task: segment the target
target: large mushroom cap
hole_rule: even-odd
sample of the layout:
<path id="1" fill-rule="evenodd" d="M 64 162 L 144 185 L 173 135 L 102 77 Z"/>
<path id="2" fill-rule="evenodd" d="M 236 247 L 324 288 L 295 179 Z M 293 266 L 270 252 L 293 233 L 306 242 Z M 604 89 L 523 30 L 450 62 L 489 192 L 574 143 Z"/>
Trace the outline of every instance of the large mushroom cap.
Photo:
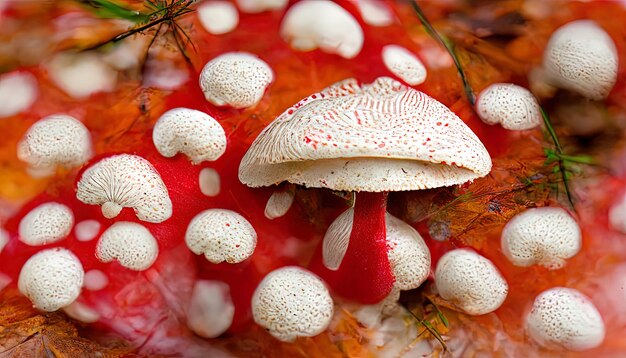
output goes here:
<path id="1" fill-rule="evenodd" d="M 304 99 L 283 113 L 258 136 L 242 160 L 239 170 L 239 180 L 252 187 L 267 186 L 285 181 L 310 187 L 323 187 L 335 190 L 380 192 L 385 191 L 415 190 L 460 184 L 488 174 L 491 168 L 491 160 L 484 146 L 472 131 L 451 111 L 438 101 L 391 78 L 381 77 L 371 84 L 361 86 L 353 79 L 342 81 Z"/>

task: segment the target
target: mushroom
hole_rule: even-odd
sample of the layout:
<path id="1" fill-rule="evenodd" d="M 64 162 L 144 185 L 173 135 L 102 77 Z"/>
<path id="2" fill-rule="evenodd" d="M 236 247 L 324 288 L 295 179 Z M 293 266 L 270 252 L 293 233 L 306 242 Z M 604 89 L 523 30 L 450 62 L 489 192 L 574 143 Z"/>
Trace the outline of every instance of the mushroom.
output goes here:
<path id="1" fill-rule="evenodd" d="M 476 105 L 478 114 L 482 121 L 488 124 L 493 125 L 500 123 L 503 128 L 511 130 L 526 130 L 534 128 L 540 125 L 542 121 L 541 109 L 537 101 L 531 92 L 524 88 L 514 84 L 502 83 L 497 83 L 489 86 L 480 92 Z"/>
<path id="2" fill-rule="evenodd" d="M 612 228 L 618 232 L 626 234 L 626 195 L 622 195 L 619 201 L 614 204 L 609 210 L 609 223 Z"/>
<path id="3" fill-rule="evenodd" d="M 73 168 L 83 165 L 92 155 L 92 147 L 90 134 L 87 128 L 79 121 L 73 117 L 65 114 L 55 114 L 41 119 L 32 125 L 18 144 L 17 151 L 18 158 L 29 165 L 29 173 L 36 177 L 48 176 L 53 174 L 57 166 L 68 168 Z"/>
<path id="4" fill-rule="evenodd" d="M 217 1 L 207 1 L 200 4 L 197 9 L 198 18 L 203 28 L 211 34 L 216 35 L 225 34 L 232 31 L 237 27 L 239 20 L 239 16 L 236 8 L 231 2 Z"/>
<path id="5" fill-rule="evenodd" d="M 508 292 L 508 285 L 492 262 L 486 258 L 469 249 L 455 249 L 444 254 L 437 264 L 435 272 L 435 284 L 440 296 L 456 305 L 469 315 L 483 315 L 496 310 L 504 301 Z"/>
<path id="6" fill-rule="evenodd" d="M 209 209 L 200 213 L 193 218 L 188 227 L 185 236 L 185 241 L 189 249 L 196 254 L 204 254 L 207 260 L 216 264 L 225 261 L 232 264 L 242 262 L 252 255 L 256 246 L 257 239 L 257 235 L 251 224 L 242 216 L 234 211 L 223 209 Z"/>
<path id="7" fill-rule="evenodd" d="M 303 0 L 290 7 L 283 19 L 280 29 L 280 36 L 295 49 L 301 51 L 310 51 L 318 48 L 325 52 L 338 55 L 347 59 L 352 59 L 360 53 L 364 40 L 363 31 L 355 18 L 338 4 L 328 0 Z"/>
<path id="8" fill-rule="evenodd" d="M 433 188 L 459 184 L 487 175 L 492 167 L 489 154 L 474 133 L 450 110 L 432 98 L 387 77 L 381 77 L 371 84 L 361 86 L 353 79 L 342 81 L 306 98 L 287 110 L 261 132 L 242 159 L 239 170 L 239 180 L 250 187 L 271 186 L 285 181 L 310 187 L 357 192 L 354 210 L 354 220 L 347 251 L 340 270 L 323 276 L 339 294 L 366 303 L 375 303 L 387 296 L 393 285 L 393 278 L 387 255 L 386 228 L 385 221 L 387 192 Z"/>
<path id="9" fill-rule="evenodd" d="M 397 45 L 385 45 L 382 50 L 382 54 L 383 62 L 389 71 L 406 83 L 413 86 L 421 84 L 425 81 L 427 74 L 426 69 L 419 58 L 405 48 Z"/>
<path id="10" fill-rule="evenodd" d="M 198 280 L 194 285 L 189 306 L 187 313 L 188 320 L 187 325 L 193 332 L 202 337 L 207 338 L 215 338 L 219 336 L 227 330 L 231 326 L 235 312 L 235 308 L 230 295 L 230 289 L 228 285 L 220 281 L 208 280 Z"/>
<path id="11" fill-rule="evenodd" d="M 27 110 L 36 100 L 38 93 L 38 86 L 36 78 L 31 74 L 27 72 L 10 72 L 0 76 L 0 118 L 13 116 Z"/>
<path id="12" fill-rule="evenodd" d="M 37 246 L 49 244 L 57 242 L 66 238 L 71 231 L 74 224 L 74 216 L 71 210 L 66 206 L 62 204 L 54 202 L 50 202 L 39 205 L 33 209 L 21 219 L 18 230 L 20 241 L 31 246 Z"/>
<path id="13" fill-rule="evenodd" d="M 280 10 L 287 6 L 288 0 L 236 0 L 237 5 L 242 12 L 247 13 L 258 13 L 266 11 Z"/>
<path id="14" fill-rule="evenodd" d="M 544 52 L 543 63 L 544 74 L 550 84 L 575 92 L 585 97 L 595 100 L 601 100 L 607 97 L 617 80 L 618 56 L 615 44 L 609 35 L 592 20 L 578 20 L 569 23 L 559 28 L 552 34 Z"/>
<path id="15" fill-rule="evenodd" d="M 573 288 L 557 287 L 545 291 L 535 298 L 531 309 L 525 320 L 525 328 L 529 336 L 542 347 L 552 349 L 562 348 L 574 351 L 581 351 L 597 347 L 603 342 L 605 334 L 605 328 L 603 320 L 599 312 L 589 298 Z"/>
<path id="16" fill-rule="evenodd" d="M 63 311 L 70 317 L 81 322 L 86 323 L 93 323 L 98 321 L 100 317 L 100 314 L 91 308 L 84 304 L 77 301 L 75 301 L 67 306 L 63 307 Z"/>
<path id="17" fill-rule="evenodd" d="M 264 213 L 265 217 L 271 220 L 280 217 L 284 216 L 292 206 L 295 198 L 295 193 L 293 188 L 290 186 L 282 190 L 275 190 L 268 200 L 265 209 Z"/>
<path id="18" fill-rule="evenodd" d="M 125 206 L 133 209 L 140 220 L 155 223 L 160 223 L 170 218 L 172 214 L 172 204 L 166 187 L 159 174 L 151 164 L 143 158 L 136 155 L 122 154 L 105 158 L 95 163 L 84 171 L 77 184 L 77 198 L 84 203 L 101 206 L 103 216 L 108 219 L 116 217 Z"/>
<path id="19" fill-rule="evenodd" d="M 502 252 L 515 266 L 526 267 L 537 264 L 553 270 L 563 267 L 566 259 L 573 257 L 578 253 L 581 247 L 581 231 L 576 221 L 562 208 L 544 207 L 528 209 L 513 217 L 505 226 L 502 232 L 501 239 Z"/>
<path id="20" fill-rule="evenodd" d="M 209 168 L 203 168 L 199 174 L 199 184 L 200 190 L 203 194 L 207 196 L 212 197 L 219 195 L 220 191 L 221 180 L 219 173 L 215 169 Z"/>
<path id="21" fill-rule="evenodd" d="M 229 106 L 239 109 L 254 106 L 261 100 L 267 88 L 274 78 L 273 72 L 269 65 L 255 55 L 243 52 L 230 52 L 219 56 L 211 60 L 204 67 L 199 78 L 200 86 L 207 101 L 217 106 Z"/>
<path id="22" fill-rule="evenodd" d="M 321 279 L 312 273 L 302 268 L 290 266 L 277 269 L 269 273 L 260 283 L 252 296 L 252 310 L 254 321 L 261 326 L 268 330 L 270 334 L 282 341 L 291 342 L 300 337 L 311 337 L 319 334 L 327 328 L 333 316 L 333 301 L 326 287 Z"/>
<path id="23" fill-rule="evenodd" d="M 159 118 L 154 127 L 152 136 L 153 142 L 158 152 L 165 157 L 169 158 L 175 156 L 178 152 L 185 154 L 194 165 L 204 161 L 215 161 L 226 151 L 226 136 L 224 131 L 220 124 L 211 116 L 201 111 L 185 108 L 175 108 L 166 112 Z"/>
<path id="24" fill-rule="evenodd" d="M 18 284 L 19 291 L 30 299 L 35 307 L 48 312 L 55 311 L 74 302 L 80 293 L 83 282 L 84 274 L 83 268 L 79 260 L 71 251 L 60 248 L 54 248 L 41 251 L 29 258 L 23 266 L 19 275 Z"/>
<path id="25" fill-rule="evenodd" d="M 81 52 L 77 54 L 69 53 L 60 53 L 54 56 L 47 66 L 47 70 L 54 83 L 66 93 L 75 98 L 80 99 L 86 98 L 98 92 L 107 92 L 111 91 L 115 88 L 117 80 L 117 72 L 112 68 L 95 53 L 87 52 Z"/>
<path id="26" fill-rule="evenodd" d="M 356 6 L 359 11 L 364 22 L 370 26 L 383 27 L 393 24 L 394 20 L 394 15 L 392 11 L 385 2 L 377 0 L 351 0 Z"/>
<path id="27" fill-rule="evenodd" d="M 97 244 L 96 251 L 96 257 L 101 261 L 105 263 L 117 260 L 120 265 L 131 270 L 139 271 L 143 271 L 149 268 L 156 260 L 159 252 L 157 242 L 151 233 L 143 225 L 131 222 L 117 222 L 106 230 L 101 236 Z"/>
<path id="28" fill-rule="evenodd" d="M 105 273 L 100 270 L 93 269 L 86 272 L 84 276 L 84 287 L 88 290 L 93 291 L 97 291 L 102 289 L 106 287 L 109 282 L 108 278 Z"/>
<path id="29" fill-rule="evenodd" d="M 87 219 L 77 223 L 74 228 L 74 231 L 76 239 L 83 242 L 90 241 L 96 238 L 101 228 L 101 224 L 96 220 Z"/>

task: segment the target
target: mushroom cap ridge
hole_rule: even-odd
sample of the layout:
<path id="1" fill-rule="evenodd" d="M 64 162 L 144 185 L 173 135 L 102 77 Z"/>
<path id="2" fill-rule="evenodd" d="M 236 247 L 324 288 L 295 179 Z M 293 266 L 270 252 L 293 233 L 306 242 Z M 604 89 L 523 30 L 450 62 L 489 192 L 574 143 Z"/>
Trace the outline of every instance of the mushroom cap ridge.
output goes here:
<path id="1" fill-rule="evenodd" d="M 389 77 L 380 77 L 372 84 L 360 86 L 355 79 L 344 80 L 306 98 L 287 110 L 261 132 L 243 158 L 239 170 L 239 180 L 252 187 L 267 186 L 285 181 L 310 187 L 324 187 L 336 190 L 365 191 L 391 191 L 425 189 L 459 184 L 487 175 L 491 168 L 491 160 L 484 146 L 472 131 L 451 111 L 441 103 L 423 93 L 407 87 Z"/>

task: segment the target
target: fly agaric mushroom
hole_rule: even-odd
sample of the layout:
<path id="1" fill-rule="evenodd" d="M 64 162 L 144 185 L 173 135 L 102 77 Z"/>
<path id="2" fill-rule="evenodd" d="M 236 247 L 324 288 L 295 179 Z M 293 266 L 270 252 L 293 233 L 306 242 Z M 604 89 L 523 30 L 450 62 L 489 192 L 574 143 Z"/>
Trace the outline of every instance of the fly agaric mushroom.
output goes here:
<path id="1" fill-rule="evenodd" d="M 229 106 L 239 109 L 254 106 L 260 101 L 267 88 L 274 78 L 273 70 L 262 60 L 255 55 L 243 52 L 231 52 L 219 56 L 210 61 L 204 66 L 199 79 L 200 85 L 207 101 L 217 106 Z"/>
<path id="2" fill-rule="evenodd" d="M 184 108 L 174 108 L 164 113 L 155 124 L 152 136 L 154 145 L 159 153 L 165 157 L 169 158 L 175 156 L 178 152 L 183 153 L 191 160 L 193 164 L 197 164 L 203 161 L 215 161 L 226 151 L 226 136 L 224 130 L 214 118 L 203 112 L 196 110 Z"/>
<path id="3" fill-rule="evenodd" d="M 536 264 L 552 269 L 557 269 L 563 267 L 566 259 L 570 258 L 577 254 L 581 247 L 581 231 L 576 221 L 562 208 L 542 207 L 544 208 L 534 208 L 526 210 L 512 218 L 504 227 L 501 237 L 502 252 L 515 266 L 526 267 Z"/>
<path id="4" fill-rule="evenodd" d="M 528 334 L 533 340 L 543 347 L 551 349 L 560 348 L 575 351 L 580 351 L 594 348 L 600 345 L 604 339 L 605 333 L 605 327 L 602 317 L 590 299 L 575 289 L 560 287 L 556 287 L 541 293 L 535 300 L 530 311 L 525 320 L 525 327 Z"/>
<path id="5" fill-rule="evenodd" d="M 55 311 L 74 302 L 80 293 L 83 282 L 84 274 L 83 268 L 79 260 L 73 253 L 68 250 L 60 248 L 55 248 L 42 251 L 34 255 L 26 261 L 20 272 L 18 282 L 18 287 L 21 292 L 31 300 L 35 307 L 44 311 Z"/>
<path id="6" fill-rule="evenodd" d="M 412 86 L 420 84 L 424 82 L 427 76 L 427 71 L 420 59 L 403 47 L 396 45 L 385 45 L 382 50 L 382 55 L 383 61 L 388 70 L 403 81 Z"/>
<path id="7" fill-rule="evenodd" d="M 96 251 L 96 257 L 101 261 L 105 263 L 117 260 L 120 265 L 131 270 L 139 271 L 143 271 L 149 268 L 155 261 L 158 255 L 158 247 L 157 242 L 148 229 L 140 224 L 129 222 L 116 222 L 102 234 L 97 244 Z"/>
<path id="8" fill-rule="evenodd" d="M 223 209 L 208 209 L 195 216 L 189 225 L 185 237 L 185 241 L 189 249 L 196 254 L 204 254 L 207 260 L 216 264 L 225 261 L 229 263 L 238 263 L 244 261 L 252 255 L 256 246 L 257 238 L 256 232 L 250 223 L 242 216 L 234 211 Z"/>
<path id="9" fill-rule="evenodd" d="M 318 48 L 325 52 L 338 55 L 347 59 L 351 59 L 357 56 L 362 48 L 364 40 L 364 34 L 359 24 L 353 16 L 339 5 L 329 0 L 303 0 L 290 7 L 285 15 L 281 24 L 280 35 L 286 41 L 295 49 L 301 51 L 310 51 Z"/>
<path id="10" fill-rule="evenodd" d="M 18 144 L 17 152 L 18 158 L 29 165 L 29 173 L 34 176 L 39 177 L 52 175 L 57 166 L 72 168 L 80 166 L 86 162 L 92 155 L 92 146 L 89 131 L 80 121 L 66 114 L 55 114 L 41 119 L 32 125 Z"/>
<path id="11" fill-rule="evenodd" d="M 511 130 L 526 130 L 534 128 L 540 125 L 542 120 L 541 109 L 535 98 L 531 92 L 524 88 L 514 84 L 500 83 L 495 83 L 486 88 L 479 94 L 477 102 L 477 111 L 482 121 L 488 124 L 493 125 L 500 123 L 503 128 Z"/>
<path id="12" fill-rule="evenodd" d="M 57 242 L 66 238 L 71 231 L 74 224 L 74 217 L 72 211 L 66 206 L 62 204 L 54 202 L 48 202 L 40 205 L 30 211 L 27 215 L 23 217 L 19 224 L 19 239 L 27 245 L 36 246 L 44 245 Z"/>
<path id="13" fill-rule="evenodd" d="M 213 338 L 217 337 L 226 331 L 231 325 L 233 320 L 235 309 L 234 305 L 230 296 L 230 290 L 228 285 L 222 282 L 213 280 L 198 280 L 194 285 L 189 306 L 187 313 L 188 320 L 187 324 L 193 332 L 202 337 L 209 338 Z"/>
<path id="14" fill-rule="evenodd" d="M 239 16 L 236 8 L 231 2 L 217 1 L 206 1 L 198 6 L 197 11 L 198 18 L 203 28 L 209 32 L 210 34 L 217 35 L 225 34 L 232 31 L 237 27 L 239 20 Z"/>
<path id="15" fill-rule="evenodd" d="M 489 313 L 499 308 L 506 298 L 508 291 L 508 285 L 492 262 L 486 258 L 469 249 L 456 249 L 446 253 L 440 258 L 435 271 L 435 284 L 440 296 L 444 299 L 452 302 L 469 315 L 481 315 Z"/>
<path id="16" fill-rule="evenodd" d="M 263 279 L 255 291 L 252 300 L 252 311 L 255 322 L 269 331 L 269 333 L 281 341 L 292 342 L 298 337 L 311 337 L 321 333 L 328 327 L 333 315 L 333 301 L 326 287 L 321 279 L 305 269 L 291 266 L 278 269 L 271 272 Z"/>
<path id="17" fill-rule="evenodd" d="M 38 93 L 38 86 L 36 78 L 31 74 L 27 72 L 13 72 L 0 75 L 0 118 L 5 117 L 9 117 L 18 114 L 27 109 L 34 103 Z"/>
<path id="18" fill-rule="evenodd" d="M 304 99 L 282 114 L 261 132 L 242 159 L 239 170 L 239 180 L 251 187 L 270 186 L 284 181 L 309 187 L 326 188 L 333 190 L 358 192 L 354 209 L 354 220 L 347 252 L 340 270 L 324 277 L 338 293 L 364 303 L 376 303 L 389 294 L 394 280 L 388 260 L 385 223 L 387 192 L 433 188 L 459 184 L 487 175 L 492 167 L 489 154 L 474 133 L 449 109 L 429 96 L 405 86 L 391 78 L 381 77 L 371 84 L 361 86 L 353 79 L 342 81 Z"/>
<path id="19" fill-rule="evenodd" d="M 84 203 L 101 206 L 103 216 L 110 219 L 116 217 L 124 207 L 133 208 L 138 218 L 143 221 L 155 223 L 161 223 L 172 216 L 172 203 L 169 196 L 168 191 L 159 174 L 148 161 L 136 155 L 122 154 L 101 159 L 85 170 L 77 184 L 77 198 Z"/>
<path id="20" fill-rule="evenodd" d="M 546 47 L 543 58 L 543 67 L 549 83 L 561 88 L 567 89 L 594 100 L 601 100 L 607 97 L 617 80 L 618 60 L 617 50 L 613 41 L 609 35 L 592 20 L 577 20 L 562 26 L 553 33 Z"/>

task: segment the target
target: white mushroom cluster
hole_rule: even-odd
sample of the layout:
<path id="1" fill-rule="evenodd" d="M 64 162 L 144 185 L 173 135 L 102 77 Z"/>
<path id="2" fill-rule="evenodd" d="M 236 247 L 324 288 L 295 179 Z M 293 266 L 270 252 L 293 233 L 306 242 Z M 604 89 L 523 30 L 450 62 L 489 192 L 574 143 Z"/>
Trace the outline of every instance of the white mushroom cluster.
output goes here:
<path id="1" fill-rule="evenodd" d="M 89 131 L 82 123 L 73 117 L 66 114 L 55 114 L 41 119 L 32 125 L 18 144 L 17 151 L 18 158 L 29 165 L 29 172 L 36 177 L 48 176 L 54 174 L 56 167 L 74 168 L 83 165 L 92 155 L 92 145 Z"/>
<path id="2" fill-rule="evenodd" d="M 575 289 L 560 287 L 555 287 L 544 292 L 537 296 L 528 315 L 525 320 L 525 327 L 528 334 L 533 340 L 543 347 L 551 349 L 563 348 L 568 350 L 579 351 L 590 349 L 598 346 L 603 342 L 605 334 L 605 326 L 600 314 L 589 298 Z"/>
<path id="3" fill-rule="evenodd" d="M 534 128 L 540 125 L 542 121 L 541 109 L 536 99 L 531 92 L 524 88 L 511 83 L 497 83 L 489 86 L 480 92 L 476 105 L 478 114 L 482 121 L 488 124 L 493 125 L 500 123 L 503 128 L 510 130 L 526 130 Z"/>
<path id="4" fill-rule="evenodd" d="M 211 34 L 216 35 L 224 34 L 232 31 L 237 27 L 239 20 L 239 15 L 235 6 L 231 2 L 221 1 L 205 1 L 199 5 L 196 11 L 201 24 L 204 29 Z"/>
<path id="5" fill-rule="evenodd" d="M 415 55 L 405 48 L 397 45 L 385 45 L 382 50 L 382 54 L 383 62 L 389 71 L 406 83 L 412 86 L 418 85 L 424 82 L 427 76 L 427 71 L 421 60 Z"/>
<path id="6" fill-rule="evenodd" d="M 147 228 L 140 224 L 129 222 L 117 222 L 104 231 L 97 244 L 96 251 L 96 257 L 102 262 L 107 263 L 116 260 L 122 266 L 131 270 L 139 271 L 143 271 L 147 269 L 154 263 L 157 258 L 159 250 L 158 245 L 156 240 Z"/>
<path id="7" fill-rule="evenodd" d="M 209 338 L 213 338 L 217 337 L 226 331 L 231 326 L 234 316 L 235 308 L 230 295 L 230 289 L 228 285 L 222 282 L 213 280 L 198 280 L 194 285 L 189 306 L 187 310 L 187 325 L 193 332 L 202 337 Z"/>
<path id="8" fill-rule="evenodd" d="M 21 293 L 28 297 L 32 302 L 35 307 L 44 311 L 55 311 L 74 302 L 79 295 L 83 284 L 84 272 L 80 260 L 69 250 L 58 248 L 42 250 L 27 260 L 21 270 L 18 281 L 18 287 Z"/>
<path id="9" fill-rule="evenodd" d="M 54 202 L 49 202 L 40 205 L 34 208 L 20 220 L 18 231 L 19 233 L 19 239 L 27 245 L 36 246 L 44 245 L 57 242 L 66 238 L 74 225 L 74 216 L 70 208 L 62 204 Z"/>
<path id="10" fill-rule="evenodd" d="M 326 287 L 320 278 L 308 271 L 298 267 L 284 267 L 273 271 L 264 278 L 255 291 L 252 300 L 252 311 L 255 322 L 269 331 L 271 335 L 282 341 L 291 342 L 300 337 L 311 337 L 321 333 L 328 327 L 333 316 L 334 308 L 333 301 Z"/>
<path id="11" fill-rule="evenodd" d="M 508 285 L 494 264 L 486 258 L 469 249 L 456 249 L 446 253 L 440 258 L 435 271 L 435 283 L 440 296 L 454 304 L 470 315 L 481 315 L 495 311 L 504 301 L 508 293 Z"/>
<path id="12" fill-rule="evenodd" d="M 575 219 L 570 216 L 564 209 L 555 207 L 529 208 L 514 217 L 505 225 L 501 237 L 502 253 L 516 266 L 526 267 L 537 264 L 552 269 L 557 269 L 565 266 L 565 260 L 574 256 L 580 251 L 582 244 L 581 231 Z"/>

